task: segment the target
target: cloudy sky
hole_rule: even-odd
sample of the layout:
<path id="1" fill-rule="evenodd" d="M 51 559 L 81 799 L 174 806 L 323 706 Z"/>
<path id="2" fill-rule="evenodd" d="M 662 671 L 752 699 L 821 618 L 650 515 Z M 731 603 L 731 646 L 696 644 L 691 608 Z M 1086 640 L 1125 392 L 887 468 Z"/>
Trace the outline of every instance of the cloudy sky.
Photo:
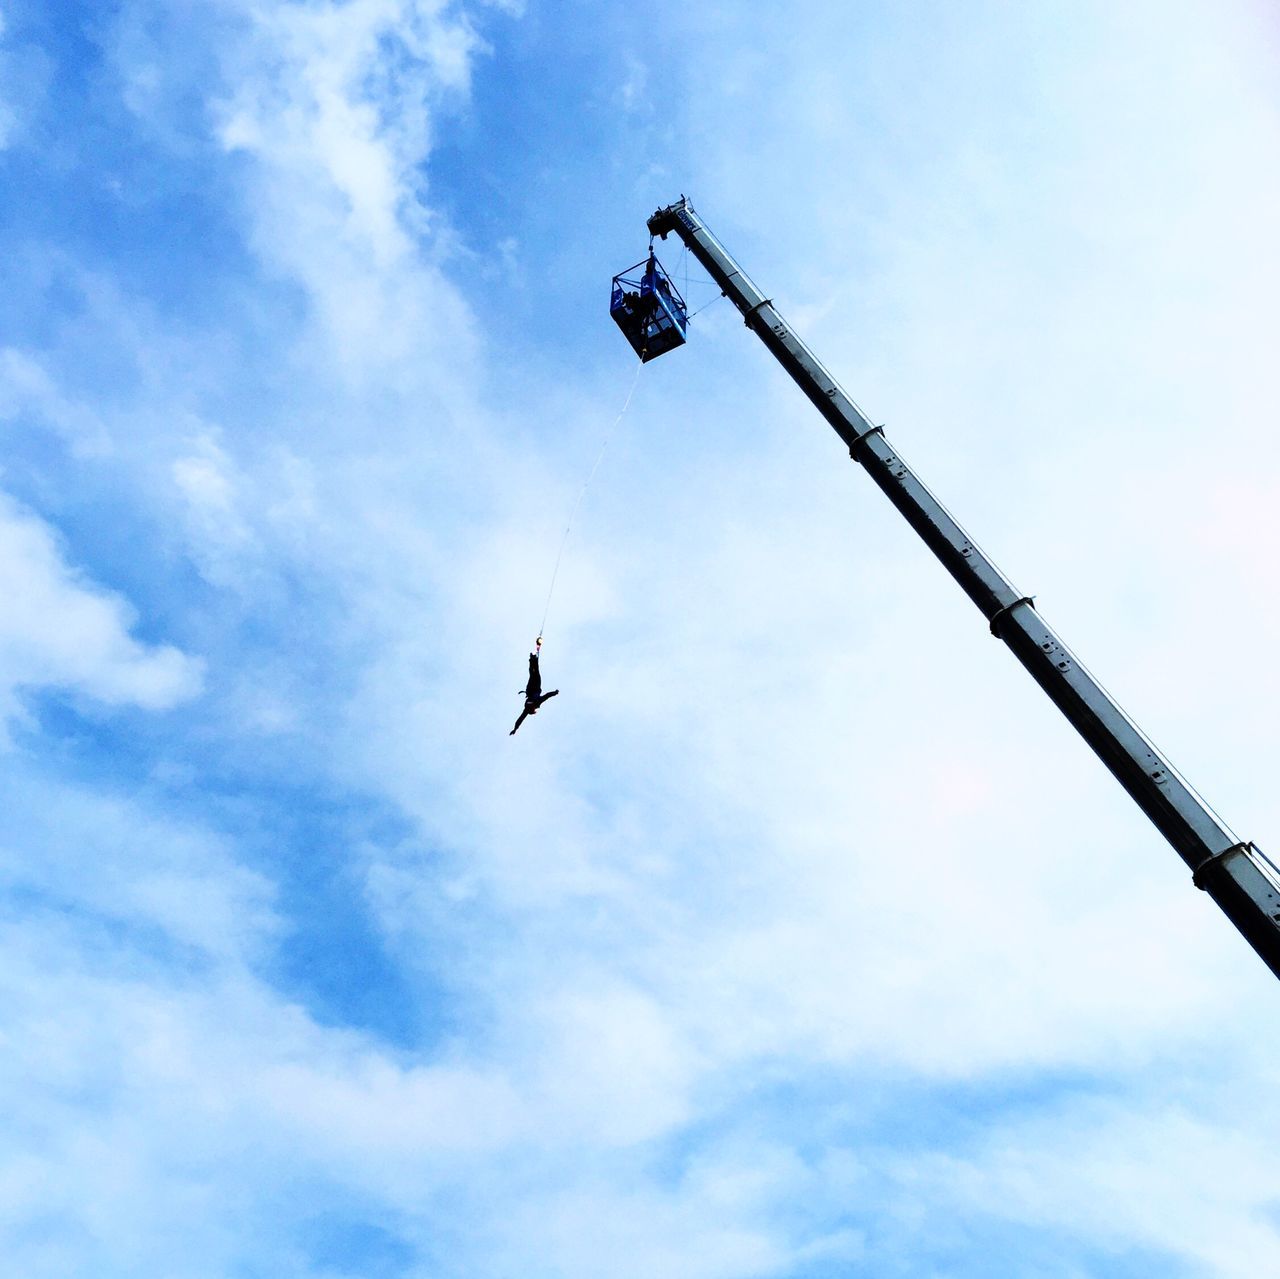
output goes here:
<path id="1" fill-rule="evenodd" d="M 684 194 L 951 508 L 1242 837 L 1278 845 L 1280 384 L 1280 18 L 1269 0 L 624 4 L 611 0 L 0 0 L 0 1271 L 27 1279 L 673 1279 L 1166 1276 L 1258 1279 L 1280 1248 L 1280 995 L 1274 980 L 746 330 L 669 241 L 661 251 L 698 307 L 689 346 L 644 367 L 571 532 L 547 622 L 544 670 L 559 699 L 508 737 L 565 520 L 633 381 L 635 358 L 606 315 L 610 275 L 643 257 L 648 213 Z"/>

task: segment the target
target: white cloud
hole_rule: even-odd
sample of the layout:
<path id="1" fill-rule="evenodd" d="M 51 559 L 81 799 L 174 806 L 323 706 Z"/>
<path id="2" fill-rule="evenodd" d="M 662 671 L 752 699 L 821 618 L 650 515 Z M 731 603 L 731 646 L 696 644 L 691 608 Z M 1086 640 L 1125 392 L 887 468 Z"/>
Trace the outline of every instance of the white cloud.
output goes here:
<path id="1" fill-rule="evenodd" d="M 769 1233 L 711 1210 L 692 1196 L 640 1190 L 633 1193 L 583 1190 L 536 1202 L 535 1213 L 522 1214 L 515 1220 L 516 1235 L 503 1262 L 509 1266 L 530 1253 L 545 1258 L 546 1273 L 572 1279 L 585 1279 L 600 1272 L 601 1258 L 608 1258 L 610 1271 L 619 1279 L 639 1279 L 659 1273 L 678 1279 L 727 1279 L 784 1273 L 790 1258 Z"/>
<path id="2" fill-rule="evenodd" d="M 263 876 L 237 864 L 230 845 L 207 832 L 188 827 L 137 801 L 55 781 L 11 760 L 0 827 L 0 871 L 9 889 L 30 895 L 32 918 L 10 919 L 10 925 L 25 925 L 25 943 L 39 947 L 42 935 L 34 920 L 50 926 L 47 940 L 56 948 L 76 940 L 119 958 L 135 943 L 139 949 L 133 959 L 144 969 L 158 960 L 147 948 L 157 937 L 191 955 L 225 964 L 252 961 L 261 955 L 263 944 L 277 936 L 280 923 L 271 906 L 271 887 Z M 98 920 L 104 930 L 95 940 L 91 929 L 79 939 L 72 924 L 77 915 Z M 112 940 L 110 927 L 124 927 L 127 937 Z"/>
<path id="3" fill-rule="evenodd" d="M 546 1113 L 543 1141 L 587 1142 L 593 1146 L 627 1146 L 668 1134 L 690 1118 L 694 1110 L 690 1089 L 699 1073 L 699 1062 L 687 1039 L 655 1000 L 617 982 L 587 991 L 558 988 L 531 1018 L 534 1035 L 521 1054 L 533 1076 L 532 1087 Z"/>
<path id="4" fill-rule="evenodd" d="M 201 687 L 201 663 L 170 646 L 142 644 L 130 635 L 135 618 L 122 598 L 90 583 L 65 561 L 52 530 L 42 521 L 0 493 L 0 592 L 9 602 L 0 621 L 0 706 L 6 715 L 14 715 L 20 690 L 52 687 L 77 692 L 108 705 L 133 705 L 152 710 L 166 710 L 196 695 Z"/>
<path id="5" fill-rule="evenodd" d="M 0 419 L 12 419 L 24 413 L 33 413 L 63 436 L 77 456 L 97 456 L 109 451 L 109 438 L 103 423 L 90 407 L 66 396 L 57 386 L 41 362 L 29 352 L 9 347 L 0 349 Z"/>
<path id="6" fill-rule="evenodd" d="M 910 1172 L 918 1187 L 922 1179 L 941 1201 L 954 1200 L 966 1211 L 1082 1233 L 1096 1239 L 1101 1250 L 1123 1252 L 1136 1246 L 1175 1256 L 1221 1279 L 1250 1279 L 1266 1269 L 1280 1242 L 1274 1210 L 1280 1186 L 1269 1145 L 1253 1123 L 1208 1122 L 1182 1110 L 1083 1103 L 1053 1117 L 994 1131 L 972 1159 L 925 1160 Z"/>
<path id="7" fill-rule="evenodd" d="M 267 1065 L 254 1086 L 265 1112 L 296 1130 L 296 1138 L 324 1151 L 340 1170 L 351 1160 L 368 1168 L 372 1181 L 398 1195 L 406 1193 L 402 1171 L 435 1163 L 439 1156 L 495 1152 L 519 1139 L 525 1127 L 525 1113 L 516 1089 L 500 1075 L 464 1066 L 402 1066 L 380 1053 L 368 1050 L 352 1062 L 319 1062 L 311 1051 L 306 1061 Z M 378 1172 L 379 1162 L 395 1160 L 401 1175 Z"/>
<path id="8" fill-rule="evenodd" d="M 244 589 L 253 579 L 264 552 L 246 507 L 246 480 L 210 431 L 198 432 L 187 450 L 170 464 L 171 473 L 185 518 L 190 553 L 207 581 L 231 590 Z"/>
<path id="9" fill-rule="evenodd" d="M 447 96 L 465 93 L 477 42 L 467 21 L 441 0 L 356 0 L 352 3 L 249 9 L 250 34 L 227 53 L 229 91 L 219 110 L 222 145 L 254 160 L 248 210 L 254 244 L 269 266 L 306 286 L 328 351 L 327 356 L 360 383 L 374 376 L 440 377 L 441 361 L 421 359 L 433 341 L 451 349 L 453 361 L 469 359 L 471 319 L 438 266 L 422 254 L 422 238 L 439 230 L 423 197 L 422 165 L 431 143 L 431 108 Z"/>
<path id="10" fill-rule="evenodd" d="M 18 131 L 19 119 L 12 100 L 15 63 L 14 56 L 9 50 L 0 49 L 0 151 L 11 145 Z M 0 41 L 5 41 L 6 21 L 4 13 L 0 11 Z"/>

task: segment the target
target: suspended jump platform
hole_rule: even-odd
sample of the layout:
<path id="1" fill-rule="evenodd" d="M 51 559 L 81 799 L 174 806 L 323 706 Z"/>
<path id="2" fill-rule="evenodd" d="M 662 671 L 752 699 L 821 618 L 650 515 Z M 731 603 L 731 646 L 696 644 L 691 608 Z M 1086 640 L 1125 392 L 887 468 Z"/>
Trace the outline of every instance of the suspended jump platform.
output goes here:
<path id="1" fill-rule="evenodd" d="M 688 307 L 668 275 L 651 251 L 648 258 L 613 278 L 610 313 L 642 361 L 647 362 L 687 342 Z"/>

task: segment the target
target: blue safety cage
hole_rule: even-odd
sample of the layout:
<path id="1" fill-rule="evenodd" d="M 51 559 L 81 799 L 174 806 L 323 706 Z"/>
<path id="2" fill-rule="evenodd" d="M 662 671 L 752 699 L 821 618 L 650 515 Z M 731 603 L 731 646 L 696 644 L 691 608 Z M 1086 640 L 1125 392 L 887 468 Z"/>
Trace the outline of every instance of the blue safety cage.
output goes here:
<path id="1" fill-rule="evenodd" d="M 613 278 L 610 313 L 642 361 L 646 362 L 685 343 L 688 320 L 686 303 L 652 252 L 647 259 Z"/>

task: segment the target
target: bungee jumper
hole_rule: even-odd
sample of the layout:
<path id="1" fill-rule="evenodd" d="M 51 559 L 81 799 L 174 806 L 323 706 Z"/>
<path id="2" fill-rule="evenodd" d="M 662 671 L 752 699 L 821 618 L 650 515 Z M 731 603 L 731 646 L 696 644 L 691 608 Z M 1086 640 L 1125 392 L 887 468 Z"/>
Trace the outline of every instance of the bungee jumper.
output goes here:
<path id="1" fill-rule="evenodd" d="M 539 665 L 539 659 L 542 639 L 540 635 L 535 642 L 535 647 L 529 656 L 529 673 L 528 682 L 522 693 L 525 699 L 524 706 L 509 735 L 514 735 L 527 716 L 535 714 L 544 702 L 558 695 L 559 690 L 555 689 L 545 694 L 541 690 L 542 686 Z"/>

